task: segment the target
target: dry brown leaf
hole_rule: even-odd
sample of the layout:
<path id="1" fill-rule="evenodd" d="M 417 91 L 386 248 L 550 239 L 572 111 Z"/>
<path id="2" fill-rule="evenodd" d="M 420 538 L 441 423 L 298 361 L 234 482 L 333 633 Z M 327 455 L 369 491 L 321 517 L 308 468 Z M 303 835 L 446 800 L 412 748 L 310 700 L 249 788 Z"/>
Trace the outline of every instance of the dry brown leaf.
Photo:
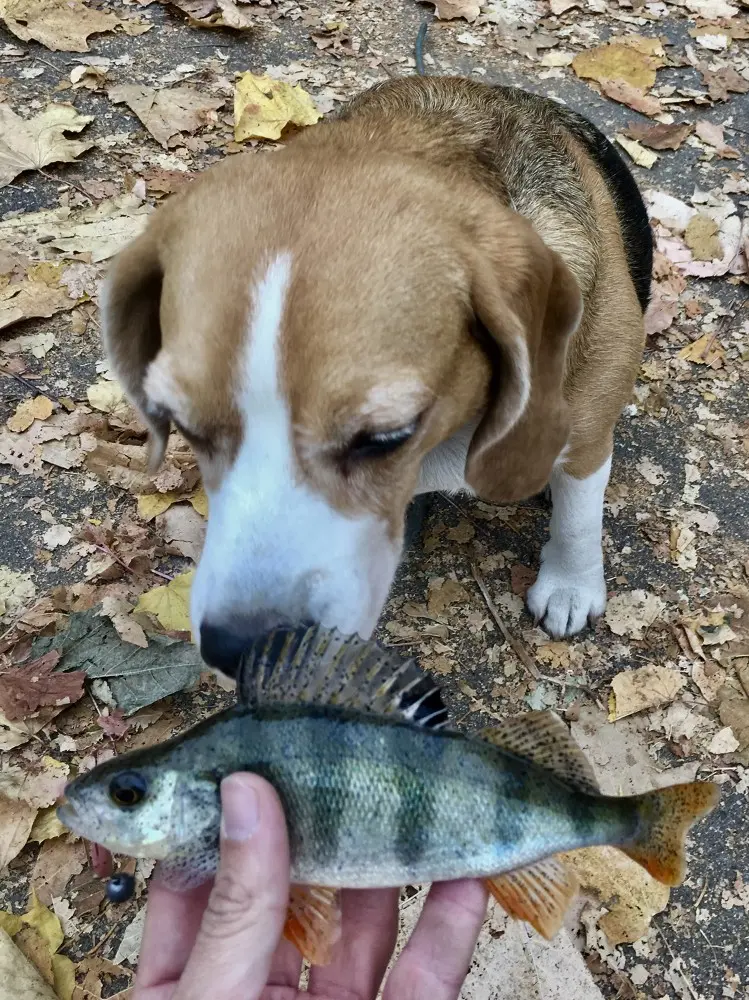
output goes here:
<path id="1" fill-rule="evenodd" d="M 663 111 L 663 106 L 657 98 L 646 94 L 642 88 L 635 87 L 625 81 L 619 80 L 602 80 L 599 84 L 602 91 L 606 96 L 643 114 L 650 116 L 657 115 Z"/>
<path id="2" fill-rule="evenodd" d="M 108 90 L 109 98 L 116 103 L 125 103 L 137 116 L 147 130 L 164 148 L 168 148 L 170 139 L 181 133 L 192 133 L 209 123 L 208 114 L 224 105 L 224 99 L 210 97 L 189 86 L 181 86 L 159 90 L 133 84 L 122 84 Z"/>
<path id="3" fill-rule="evenodd" d="M 252 28 L 255 22 L 251 11 L 244 9 L 245 0 L 198 0 L 165 0 L 171 5 L 185 13 L 193 25 L 200 27 L 212 29 L 221 28 L 231 28 L 235 30 L 246 30 Z"/>
<path id="4" fill-rule="evenodd" d="M 739 151 L 727 145 L 724 140 L 724 130 L 722 125 L 715 124 L 706 120 L 697 123 L 695 130 L 698 137 L 703 141 L 715 149 L 721 158 L 735 159 L 740 156 Z"/>
<path id="5" fill-rule="evenodd" d="M 699 67 L 704 81 L 707 87 L 710 98 L 715 101 L 728 101 L 731 93 L 745 93 L 749 91 L 749 79 L 741 75 L 732 67 L 725 66 L 716 71 L 712 71 L 705 67 Z"/>
<path id="6" fill-rule="evenodd" d="M 59 1000 L 51 986 L 45 982 L 38 970 L 24 955 L 4 929 L 0 926 L 0 985 L 0 997 L 4 1000 Z M 12 993 L 5 990 L 12 983 Z"/>
<path id="7" fill-rule="evenodd" d="M 74 107 L 61 104 L 51 104 L 43 111 L 29 119 L 23 119 L 16 115 L 7 103 L 0 103 L 0 187 L 7 185 L 17 176 L 25 171 L 38 169 L 50 164 L 60 162 L 70 162 L 93 145 L 93 141 L 72 140 L 65 138 L 65 132 L 79 132 L 93 120 L 92 116 L 81 115 Z M 2 12 L 2 0 L 0 0 L 0 15 Z"/>
<path id="8" fill-rule="evenodd" d="M 20 852 L 27 842 L 37 814 L 37 809 L 25 802 L 9 799 L 0 794 L 0 871 L 4 870 L 7 866 Z"/>
<path id="9" fill-rule="evenodd" d="M 41 903 L 47 906 L 51 905 L 52 897 L 61 897 L 67 884 L 71 877 L 81 872 L 87 860 L 84 846 L 82 840 L 71 843 L 63 838 L 44 841 L 38 853 L 31 878 L 31 882 Z"/>
<path id="10" fill-rule="evenodd" d="M 188 504 L 178 504 L 171 507 L 157 518 L 156 524 L 158 529 L 164 538 L 177 553 L 197 562 L 203 547 L 206 529 L 205 520 Z"/>
<path id="11" fill-rule="evenodd" d="M 69 290 L 59 283 L 63 266 L 45 262 L 32 266 L 21 280 L 12 282 L 0 289 L 0 330 L 27 318 L 47 318 L 58 312 L 73 309 L 78 301 L 71 297 Z"/>
<path id="12" fill-rule="evenodd" d="M 667 149 L 672 150 L 678 149 L 693 130 L 691 123 L 673 124 L 652 124 L 633 122 L 628 126 L 626 133 L 629 137 L 652 149 L 659 150 Z"/>
<path id="13" fill-rule="evenodd" d="M 749 698 L 730 698 L 723 701 L 718 708 L 721 721 L 725 726 L 730 726 L 742 750 L 749 748 Z"/>
<path id="14" fill-rule="evenodd" d="M 446 608 L 455 603 L 462 603 L 469 600 L 469 595 L 463 586 L 456 581 L 449 578 L 430 581 L 429 586 L 429 594 L 427 608 L 430 615 L 440 615 Z"/>
<path id="15" fill-rule="evenodd" d="M 18 406 L 13 414 L 6 422 L 6 426 L 14 433 L 21 433 L 27 430 L 37 420 L 43 421 L 48 419 L 54 411 L 54 404 L 46 396 L 41 395 L 22 401 Z"/>
<path id="16" fill-rule="evenodd" d="M 13 34 L 25 41 L 36 40 L 52 51 L 88 52 L 87 40 L 90 35 L 109 32 L 120 26 L 129 34 L 141 34 L 151 26 L 132 21 L 125 21 L 113 14 L 91 8 L 79 0 L 0 0 L 0 16 Z"/>
<path id="17" fill-rule="evenodd" d="M 641 590 L 634 590 L 625 592 L 615 595 L 609 600 L 605 614 L 605 621 L 613 633 L 620 636 L 626 635 L 634 639 L 642 639 L 646 631 L 660 615 L 665 607 L 664 603 L 657 595 Z"/>
<path id="18" fill-rule="evenodd" d="M 647 709 L 655 708 L 671 703 L 685 685 L 685 678 L 676 670 L 653 664 L 644 667 L 620 672 L 612 679 L 612 692 L 609 698 L 609 720 L 614 721 Z"/>
<path id="19" fill-rule="evenodd" d="M 60 658 L 60 652 L 50 651 L 37 659 L 0 675 L 0 707 L 8 720 L 15 721 L 24 719 L 42 707 L 70 704 L 83 697 L 83 683 L 86 675 L 83 671 L 53 672 Z"/>
<path id="20" fill-rule="evenodd" d="M 463 18 L 470 22 L 474 22 L 478 17 L 481 11 L 481 6 L 478 0 L 431 0 L 434 4 L 436 17 L 440 20 L 451 20 L 459 18 Z"/>

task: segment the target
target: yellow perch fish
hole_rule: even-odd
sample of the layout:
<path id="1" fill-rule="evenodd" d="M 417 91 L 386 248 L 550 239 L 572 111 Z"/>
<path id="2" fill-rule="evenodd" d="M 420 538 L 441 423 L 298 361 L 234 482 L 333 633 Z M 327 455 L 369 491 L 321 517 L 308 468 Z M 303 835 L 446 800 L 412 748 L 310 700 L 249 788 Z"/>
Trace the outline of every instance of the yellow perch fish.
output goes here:
<path id="1" fill-rule="evenodd" d="M 162 876 L 174 885 L 189 886 L 212 876 L 217 866 L 220 813 L 219 784 L 224 775 L 241 770 L 257 772 L 274 784 L 284 807 L 290 838 L 293 883 L 314 888 L 295 892 L 287 932 L 311 961 L 326 961 L 341 917 L 334 889 L 381 887 L 472 877 L 484 878 L 496 899 L 513 915 L 527 920 L 546 937 L 554 935 L 578 886 L 553 854 L 590 845 L 616 845 L 663 883 L 677 885 L 684 876 L 684 839 L 689 826 L 718 802 L 719 786 L 706 782 L 679 785 L 632 797 L 601 796 L 589 765 L 562 722 L 550 712 L 533 712 L 472 736 L 450 730 L 438 689 L 415 665 L 372 643 L 315 628 L 274 632 L 248 653 L 240 673 L 238 704 L 165 743 L 117 757 L 72 780 L 57 815 L 78 834 L 119 853 L 162 860 Z"/>

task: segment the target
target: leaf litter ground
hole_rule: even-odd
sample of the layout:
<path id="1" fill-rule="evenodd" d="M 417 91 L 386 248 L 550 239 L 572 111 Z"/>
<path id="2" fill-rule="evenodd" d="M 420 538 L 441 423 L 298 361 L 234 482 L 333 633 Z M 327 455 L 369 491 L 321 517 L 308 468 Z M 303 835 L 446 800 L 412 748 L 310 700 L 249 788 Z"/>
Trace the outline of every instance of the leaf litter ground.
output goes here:
<path id="1" fill-rule="evenodd" d="M 522 86 L 559 98 L 591 117 L 628 156 L 646 197 L 658 246 L 648 349 L 632 402 L 621 422 L 604 520 L 610 607 L 595 629 L 572 642 L 550 641 L 521 610 L 549 519 L 544 497 L 509 509 L 460 499 L 433 498 L 382 619 L 381 638 L 416 656 L 441 679 L 456 719 L 470 729 L 523 709 L 553 707 L 564 715 L 610 791 L 623 793 L 700 775 L 724 782 L 724 804 L 694 835 L 687 884 L 669 895 L 614 854 L 591 853 L 572 859 L 587 892 L 553 947 L 491 910 L 464 991 L 464 1000 L 539 997 L 599 997 L 746 998 L 749 981 L 749 864 L 742 838 L 749 766 L 749 316 L 746 309 L 748 20 L 746 4 L 716 0 L 657 3 L 440 0 L 426 45 L 427 70 Z M 0 93 L 0 327 L 0 496 L 6 529 L 0 538 L 0 927 L 0 964 L 35 996 L 126 997 L 132 981 L 150 865 L 126 863 L 138 887 L 131 903 L 110 905 L 82 845 L 56 828 L 51 806 L 67 776 L 125 749 L 155 743 L 229 702 L 232 695 L 199 669 L 186 614 L 190 572 L 204 534 L 205 500 L 189 450 L 175 435 L 157 479 L 148 476 L 144 431 L 101 358 L 96 297 L 107 260 L 140 231 L 152 209 L 208 164 L 246 148 L 264 156 L 285 120 L 301 128 L 368 85 L 413 70 L 413 39 L 434 4 L 355 2 L 196 2 L 78 5 L 48 0 L 0 1 Z M 403 898 L 403 930 L 413 925 L 424 891 L 410 886 Z"/>

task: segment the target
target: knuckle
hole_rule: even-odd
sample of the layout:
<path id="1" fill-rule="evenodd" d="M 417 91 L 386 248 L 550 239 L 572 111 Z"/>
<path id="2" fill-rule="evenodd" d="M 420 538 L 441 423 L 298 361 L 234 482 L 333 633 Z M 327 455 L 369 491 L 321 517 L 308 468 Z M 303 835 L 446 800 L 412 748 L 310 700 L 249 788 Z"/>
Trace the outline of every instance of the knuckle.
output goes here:
<path id="1" fill-rule="evenodd" d="M 243 886 L 231 873 L 219 872 L 217 876 L 203 916 L 202 927 L 203 933 L 209 938 L 225 938 L 237 933 L 244 932 L 262 918 L 264 922 L 286 914 L 285 901 L 278 902 L 263 887 L 253 890 Z"/>

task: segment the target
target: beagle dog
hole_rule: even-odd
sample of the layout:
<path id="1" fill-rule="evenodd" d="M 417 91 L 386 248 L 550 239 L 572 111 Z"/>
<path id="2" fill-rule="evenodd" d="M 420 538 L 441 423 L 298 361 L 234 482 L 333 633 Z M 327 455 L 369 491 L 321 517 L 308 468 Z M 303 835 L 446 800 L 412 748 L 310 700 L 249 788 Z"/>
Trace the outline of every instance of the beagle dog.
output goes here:
<path id="1" fill-rule="evenodd" d="M 554 637 L 574 634 L 605 609 L 606 595 L 601 538 L 603 498 L 610 471 L 614 425 L 631 396 L 644 344 L 643 311 L 648 301 L 652 258 L 651 234 L 642 199 L 627 168 L 606 138 L 589 121 L 550 100 L 514 88 L 489 86 L 459 78 L 419 77 L 388 81 L 361 94 L 337 118 L 306 129 L 273 154 L 245 153 L 212 167 L 155 213 L 146 231 L 115 259 L 103 296 L 104 340 L 112 366 L 149 426 L 154 464 L 158 464 L 173 424 L 194 447 L 209 500 L 208 532 L 192 590 L 192 623 L 206 663 L 232 674 L 248 641 L 278 624 L 313 621 L 368 638 L 375 627 L 401 556 L 406 508 L 416 493 L 462 490 L 495 503 L 519 501 L 551 485 L 553 512 L 538 577 L 528 594 L 528 608 Z"/>

